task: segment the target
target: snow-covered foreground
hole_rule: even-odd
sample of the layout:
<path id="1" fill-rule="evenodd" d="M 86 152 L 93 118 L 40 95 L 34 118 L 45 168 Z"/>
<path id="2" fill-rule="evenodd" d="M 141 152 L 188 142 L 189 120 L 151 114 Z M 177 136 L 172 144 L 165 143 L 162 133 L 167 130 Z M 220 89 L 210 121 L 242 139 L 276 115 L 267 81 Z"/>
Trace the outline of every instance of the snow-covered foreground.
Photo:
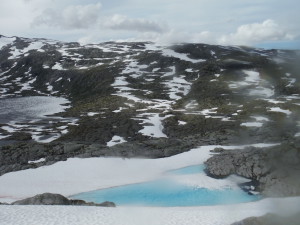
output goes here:
<path id="1" fill-rule="evenodd" d="M 70 225 L 140 225 L 169 225 L 193 225 L 197 224 L 206 225 L 227 225 L 250 216 L 260 216 L 270 212 L 292 213 L 300 208 L 300 197 L 293 198 L 269 199 L 246 203 L 231 205 L 203 206 L 193 207 L 120 207 L 114 208 L 67 206 L 0 206 L 0 217 L 1 225 Z M 67 196 L 81 192 L 145 181 L 158 178 L 166 175 L 166 171 L 196 164 L 201 164 L 211 155 L 210 150 L 219 147 L 227 149 L 242 148 L 246 146 L 202 146 L 184 153 L 163 159 L 132 159 L 106 158 L 72 159 L 49 166 L 9 173 L 0 177 L 0 202 L 8 202 L 46 192 L 59 193 Z M 236 187 L 237 180 L 232 178 L 220 180 L 197 174 L 177 182 L 183 182 L 187 185 L 195 185 L 213 189 L 227 187 Z M 269 147 L 273 144 L 256 144 L 255 147 Z"/>
<path id="2" fill-rule="evenodd" d="M 174 207 L 169 208 L 155 207 L 121 207 L 113 208 L 91 207 L 65 206 L 0 206 L 0 217 L 1 225 L 71 225 L 151 225 L 194 225 L 198 224 L 205 225 L 227 225 L 251 216 L 260 216 L 270 212 L 278 213 L 286 215 L 296 213 L 299 208 L 300 197 L 293 198 L 273 199 L 267 199 L 256 202 L 225 206 L 186 207 Z"/>
<path id="3" fill-rule="evenodd" d="M 88 158 L 86 159 L 74 158 L 48 166 L 41 167 L 36 169 L 30 169 L 6 174 L 0 177 L 0 202 L 10 202 L 46 192 L 57 193 L 68 196 L 99 189 L 154 180 L 166 175 L 167 171 L 193 165 L 197 165 L 201 164 L 211 156 L 210 150 L 216 147 L 222 147 L 227 149 L 241 148 L 245 146 L 203 146 L 171 157 L 158 159 L 132 159 L 110 158 Z M 212 189 L 233 188 L 237 188 L 237 179 L 232 179 L 233 177 L 226 179 L 214 179 L 204 175 L 196 175 L 179 176 L 182 177 L 176 182 L 181 182 L 187 185 Z M 268 144 L 256 144 L 257 147 L 268 147 Z"/>

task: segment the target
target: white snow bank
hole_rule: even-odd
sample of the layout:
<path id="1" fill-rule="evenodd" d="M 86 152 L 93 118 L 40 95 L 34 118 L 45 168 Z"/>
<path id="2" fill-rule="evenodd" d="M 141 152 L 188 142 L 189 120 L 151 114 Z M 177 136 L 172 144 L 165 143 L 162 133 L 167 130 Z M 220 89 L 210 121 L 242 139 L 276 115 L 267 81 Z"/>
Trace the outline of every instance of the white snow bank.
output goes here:
<path id="1" fill-rule="evenodd" d="M 55 134 L 47 138 L 46 139 L 44 135 L 39 135 L 32 132 L 32 139 L 37 142 L 42 143 L 49 143 L 57 139 L 62 135 L 59 134 Z"/>
<path id="2" fill-rule="evenodd" d="M 144 113 L 138 116 L 141 117 L 146 116 L 149 118 L 143 119 L 143 124 L 145 124 L 143 128 L 139 132 L 146 136 L 157 137 L 157 138 L 162 137 L 167 137 L 167 135 L 163 133 L 163 129 L 162 120 L 166 118 L 164 117 L 160 117 L 158 113 Z"/>
<path id="3" fill-rule="evenodd" d="M 27 56 L 31 50 L 36 50 L 40 52 L 44 52 L 45 51 L 41 48 L 45 45 L 43 42 L 37 41 L 33 41 L 35 42 L 31 42 L 26 48 L 22 49 L 17 49 L 15 46 L 11 48 L 11 52 L 9 53 L 13 56 L 11 56 L 7 59 L 13 59 L 17 58 L 22 55 L 25 54 L 25 56 Z"/>
<path id="4" fill-rule="evenodd" d="M 260 79 L 259 73 L 255 71 L 245 70 L 242 71 L 247 75 L 245 79 L 246 82 L 253 83 L 259 83 Z"/>
<path id="5" fill-rule="evenodd" d="M 267 121 L 265 122 L 269 121 L 269 119 L 265 117 L 261 116 L 250 116 L 253 118 L 257 121 L 260 122 Z"/>
<path id="6" fill-rule="evenodd" d="M 261 216 L 267 213 L 277 213 L 288 216 L 297 213 L 299 209 L 299 197 L 291 198 L 278 198 L 266 199 L 256 202 L 222 206 L 181 207 L 120 207 L 114 208 L 92 207 L 68 206 L 0 206 L 0 214 L 1 224 L 6 225 L 42 225 L 71 225 L 109 225 L 194 225 L 198 224 L 205 225 L 229 225 L 234 222 L 239 221 L 247 217 L 256 216 Z"/>
<path id="7" fill-rule="evenodd" d="M 267 81 L 260 78 L 260 76 L 259 72 L 250 70 L 242 70 L 242 71 L 246 76 L 243 81 L 233 82 L 229 82 L 229 87 L 233 89 L 239 89 L 250 88 L 252 89 L 248 90 L 248 94 L 251 96 L 256 96 L 266 98 L 268 98 L 274 95 L 274 88 L 270 89 L 270 83 Z M 252 87 L 255 86 L 254 88 Z"/>
<path id="8" fill-rule="evenodd" d="M 33 161 L 28 161 L 28 163 L 36 163 L 43 162 L 47 159 L 44 158 L 41 158 L 41 159 Z"/>
<path id="9" fill-rule="evenodd" d="M 88 111 L 87 116 L 91 116 L 90 117 L 100 114 L 97 112 L 89 112 Z"/>
<path id="10" fill-rule="evenodd" d="M 16 39 L 15 37 L 1 37 L 0 40 L 0 49 L 1 49 L 5 46 L 13 43 Z"/>
<path id="11" fill-rule="evenodd" d="M 162 54 L 162 55 L 176 58 L 186 61 L 194 63 L 204 62 L 207 60 L 201 59 L 192 59 L 187 56 L 187 54 L 182 53 L 178 53 L 171 49 L 163 49 Z"/>
<path id="12" fill-rule="evenodd" d="M 187 123 L 188 122 L 182 121 L 179 120 L 178 123 L 178 125 L 186 125 Z"/>
<path id="13" fill-rule="evenodd" d="M 246 123 L 241 123 L 241 126 L 250 127 L 262 127 L 263 123 L 259 122 L 244 122 Z"/>
<path id="14" fill-rule="evenodd" d="M 168 95 L 169 93 L 169 98 L 173 100 L 178 100 L 182 98 L 181 94 L 182 95 L 184 96 L 188 94 L 191 88 L 191 83 L 185 80 L 185 76 L 182 75 L 178 77 L 173 77 L 172 80 L 168 80 L 168 81 L 163 83 L 169 90 Z"/>
<path id="15" fill-rule="evenodd" d="M 52 69 L 54 70 L 66 70 L 62 67 L 61 63 L 57 62 L 56 63 L 53 67 L 52 65 Z"/>
<path id="16" fill-rule="evenodd" d="M 124 138 L 116 135 L 112 137 L 112 138 L 108 143 L 107 141 L 107 146 L 110 147 L 118 144 L 125 143 L 126 141 Z"/>
<path id="17" fill-rule="evenodd" d="M 88 158 L 84 159 L 78 158 L 71 158 L 66 161 L 59 162 L 49 166 L 45 166 L 34 169 L 29 169 L 5 174 L 0 177 L 0 202 L 9 202 L 47 192 L 63 194 L 67 196 L 99 189 L 130 184 L 143 182 L 153 180 L 161 177 L 168 171 L 192 165 L 203 164 L 211 155 L 210 150 L 219 147 L 226 149 L 237 149 L 249 146 L 262 147 L 267 147 L 274 146 L 274 144 L 254 144 L 256 145 L 236 146 L 203 146 L 193 149 L 188 152 L 182 153 L 171 157 L 156 159 L 132 159 L 110 158 Z M 211 188 L 218 189 L 226 184 L 232 187 L 236 184 L 230 180 L 220 181 L 222 184 L 218 183 L 215 179 L 205 176 L 201 181 L 202 184 L 209 183 Z"/>
<path id="18" fill-rule="evenodd" d="M 1 135 L 0 133 L 0 140 L 6 138 L 10 136 L 11 135 Z"/>
<path id="19" fill-rule="evenodd" d="M 249 95 L 254 96 L 266 97 L 267 98 L 273 96 L 275 93 L 274 89 L 272 89 L 264 87 L 256 87 L 258 88 L 249 91 Z"/>
<path id="20" fill-rule="evenodd" d="M 286 110 L 282 109 L 279 107 L 272 107 L 274 108 L 270 108 L 269 111 L 274 112 L 278 112 L 283 113 L 287 115 L 290 115 L 292 112 L 290 110 Z"/>
<path id="21" fill-rule="evenodd" d="M 264 99 L 270 103 L 275 104 L 282 104 L 286 103 L 286 102 L 272 99 Z"/>

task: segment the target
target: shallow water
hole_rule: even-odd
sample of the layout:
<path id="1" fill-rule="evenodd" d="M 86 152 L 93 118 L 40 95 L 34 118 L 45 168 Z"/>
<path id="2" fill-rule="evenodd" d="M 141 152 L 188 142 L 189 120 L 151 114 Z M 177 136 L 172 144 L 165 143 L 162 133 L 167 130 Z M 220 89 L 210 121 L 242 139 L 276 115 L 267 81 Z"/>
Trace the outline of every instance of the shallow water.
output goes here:
<path id="1" fill-rule="evenodd" d="M 176 180 L 166 177 L 157 180 L 141 183 L 121 186 L 112 188 L 104 189 L 83 193 L 77 195 L 71 196 L 71 198 L 100 203 L 106 201 L 112 201 L 119 205 L 159 206 L 168 207 L 181 206 L 193 206 L 216 205 L 240 203 L 253 201 L 261 199 L 259 195 L 251 195 L 238 188 L 209 189 L 205 188 L 186 185 L 176 181 Z M 175 170 L 167 171 L 166 174 L 178 176 L 190 174 L 203 173 L 204 165 L 194 165 L 188 167 L 180 168 Z"/>

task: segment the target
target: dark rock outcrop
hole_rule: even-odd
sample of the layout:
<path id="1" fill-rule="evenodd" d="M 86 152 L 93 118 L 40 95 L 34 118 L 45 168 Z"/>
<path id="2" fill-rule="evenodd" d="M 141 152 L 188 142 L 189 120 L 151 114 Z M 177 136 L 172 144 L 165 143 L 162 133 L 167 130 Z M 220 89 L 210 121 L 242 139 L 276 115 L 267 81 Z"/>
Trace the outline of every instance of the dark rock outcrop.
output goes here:
<path id="1" fill-rule="evenodd" d="M 58 194 L 48 193 L 43 193 L 45 194 L 40 194 L 32 197 L 17 201 L 13 202 L 12 205 L 68 205 L 87 206 L 98 206 L 109 207 L 113 207 L 117 206 L 112 202 L 107 201 L 99 204 L 91 202 L 86 202 L 82 200 L 76 200 L 70 199 L 70 200 L 62 195 Z"/>
<path id="2" fill-rule="evenodd" d="M 261 191 L 264 196 L 291 196 L 300 195 L 300 183 L 299 179 L 300 161 L 300 149 L 299 140 L 295 140 L 294 142 L 281 144 L 281 145 L 268 148 L 247 148 L 239 150 L 226 150 L 222 151 L 218 150 L 220 153 L 213 156 L 205 162 L 207 174 L 213 177 L 222 178 L 232 174 L 236 174 L 257 181 L 258 185 L 256 190 Z"/>
<path id="3" fill-rule="evenodd" d="M 8 203 L 4 203 L 0 202 L 0 205 L 10 205 Z"/>

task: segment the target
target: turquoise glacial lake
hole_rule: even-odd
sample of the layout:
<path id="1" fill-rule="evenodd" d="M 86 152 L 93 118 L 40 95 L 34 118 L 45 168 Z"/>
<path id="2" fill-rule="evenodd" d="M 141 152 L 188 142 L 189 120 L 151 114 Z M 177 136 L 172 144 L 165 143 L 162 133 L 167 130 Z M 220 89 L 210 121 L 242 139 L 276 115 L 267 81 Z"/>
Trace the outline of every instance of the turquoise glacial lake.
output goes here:
<path id="1" fill-rule="evenodd" d="M 185 185 L 170 179 L 166 178 L 147 182 L 127 185 L 104 189 L 102 189 L 71 196 L 71 198 L 100 203 L 107 201 L 111 201 L 120 206 L 122 205 L 139 206 L 160 206 L 164 207 L 187 206 L 203 206 L 214 205 L 231 204 L 249 202 L 258 200 L 262 197 L 258 195 L 251 195 L 239 188 L 231 189 L 229 188 L 217 190 L 191 186 Z M 167 173 L 178 176 L 188 174 L 203 173 L 204 166 L 200 165 L 197 165 L 169 171 Z"/>

